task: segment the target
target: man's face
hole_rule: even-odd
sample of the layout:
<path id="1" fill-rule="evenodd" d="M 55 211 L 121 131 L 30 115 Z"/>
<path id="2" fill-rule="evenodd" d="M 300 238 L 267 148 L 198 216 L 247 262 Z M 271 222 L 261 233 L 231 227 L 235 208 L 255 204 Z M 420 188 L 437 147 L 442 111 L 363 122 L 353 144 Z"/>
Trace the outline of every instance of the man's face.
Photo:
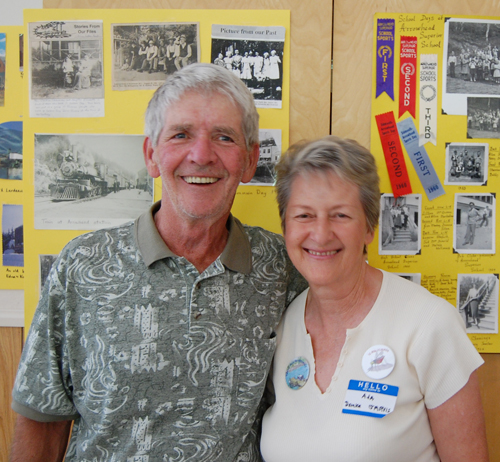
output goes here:
<path id="1" fill-rule="evenodd" d="M 177 217 L 187 221 L 206 219 L 213 221 L 225 217 L 229 213 L 239 182 L 249 182 L 254 174 L 259 154 L 258 143 L 248 153 L 242 129 L 242 117 L 239 109 L 224 95 L 217 93 L 204 95 L 191 91 L 181 96 L 179 101 L 171 105 L 166 115 L 164 127 L 158 139 L 157 146 L 153 147 L 148 137 L 144 143 L 144 154 L 149 174 L 154 178 L 162 176 L 162 207 L 168 207 Z"/>

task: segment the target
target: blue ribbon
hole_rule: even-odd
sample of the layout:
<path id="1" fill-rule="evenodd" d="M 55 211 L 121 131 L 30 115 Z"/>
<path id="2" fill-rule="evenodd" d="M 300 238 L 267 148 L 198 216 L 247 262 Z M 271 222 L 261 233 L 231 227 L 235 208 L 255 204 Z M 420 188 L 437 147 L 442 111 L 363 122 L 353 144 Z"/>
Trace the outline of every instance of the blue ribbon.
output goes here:
<path id="1" fill-rule="evenodd" d="M 424 146 L 419 146 L 419 136 L 412 118 L 409 117 L 397 123 L 397 127 L 399 132 L 400 137 L 410 158 L 429 200 L 432 200 L 446 193 L 438 177 L 426 151 Z"/>
<path id="2" fill-rule="evenodd" d="M 376 98 L 384 92 L 394 101 L 394 52 L 395 30 L 395 19 L 377 19 L 377 34 L 376 57 Z"/>

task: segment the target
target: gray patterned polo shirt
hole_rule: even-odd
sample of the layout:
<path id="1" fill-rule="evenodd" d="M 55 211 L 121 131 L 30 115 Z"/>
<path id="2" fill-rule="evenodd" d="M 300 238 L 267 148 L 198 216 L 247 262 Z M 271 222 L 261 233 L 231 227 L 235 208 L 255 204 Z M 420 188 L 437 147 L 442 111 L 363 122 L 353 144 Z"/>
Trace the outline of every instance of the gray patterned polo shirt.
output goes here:
<path id="1" fill-rule="evenodd" d="M 158 203 L 134 222 L 82 235 L 66 246 L 53 266 L 38 305 L 21 360 L 13 392 L 13 409 L 26 417 L 40 421 L 75 420 L 65 461 L 179 462 L 184 461 L 261 461 L 257 440 L 256 420 L 275 347 L 274 331 L 285 308 L 307 285 L 288 260 L 282 237 L 260 228 L 244 226 L 236 218 L 230 217 L 228 243 L 219 258 L 201 274 L 185 259 L 172 254 L 160 236 L 154 224 L 153 214 L 159 207 Z"/>

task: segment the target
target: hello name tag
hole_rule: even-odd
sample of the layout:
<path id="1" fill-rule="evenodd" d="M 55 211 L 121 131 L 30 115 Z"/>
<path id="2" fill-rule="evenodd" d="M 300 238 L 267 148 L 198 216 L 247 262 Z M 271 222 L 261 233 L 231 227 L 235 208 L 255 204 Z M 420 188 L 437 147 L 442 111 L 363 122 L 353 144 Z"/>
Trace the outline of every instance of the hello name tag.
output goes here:
<path id="1" fill-rule="evenodd" d="M 399 387 L 376 382 L 372 382 L 357 380 L 350 380 L 347 392 L 345 398 L 342 413 L 359 415 L 378 418 L 382 418 L 387 415 L 393 412 L 396 403 Z"/>

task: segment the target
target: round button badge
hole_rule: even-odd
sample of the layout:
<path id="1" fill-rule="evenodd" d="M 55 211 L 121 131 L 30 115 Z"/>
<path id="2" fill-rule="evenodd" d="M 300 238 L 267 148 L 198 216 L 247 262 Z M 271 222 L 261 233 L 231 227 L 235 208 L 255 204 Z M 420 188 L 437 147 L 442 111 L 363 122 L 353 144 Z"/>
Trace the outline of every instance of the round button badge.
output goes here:
<path id="1" fill-rule="evenodd" d="M 291 361 L 287 368 L 286 373 L 286 382 L 289 387 L 293 390 L 298 390 L 302 388 L 307 382 L 310 373 L 310 369 L 308 361 L 303 357 L 298 357 Z"/>
<path id="2" fill-rule="evenodd" d="M 395 366 L 395 356 L 392 350 L 388 346 L 382 345 L 374 345 L 365 352 L 362 359 L 362 369 L 369 378 L 374 379 L 382 379 L 388 376 L 393 370 Z"/>

